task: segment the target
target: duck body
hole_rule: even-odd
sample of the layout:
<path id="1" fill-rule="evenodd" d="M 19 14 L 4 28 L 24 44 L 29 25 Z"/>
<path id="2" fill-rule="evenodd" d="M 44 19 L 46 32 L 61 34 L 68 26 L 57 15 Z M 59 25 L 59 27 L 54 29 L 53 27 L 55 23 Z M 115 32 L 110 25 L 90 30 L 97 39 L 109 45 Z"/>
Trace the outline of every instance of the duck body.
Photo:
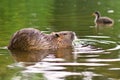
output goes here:
<path id="1" fill-rule="evenodd" d="M 98 12 L 94 12 L 93 15 L 95 15 L 95 20 L 94 21 L 97 27 L 98 26 L 111 26 L 115 23 L 114 22 L 111 18 L 107 17 L 101 17 L 100 13 Z"/>

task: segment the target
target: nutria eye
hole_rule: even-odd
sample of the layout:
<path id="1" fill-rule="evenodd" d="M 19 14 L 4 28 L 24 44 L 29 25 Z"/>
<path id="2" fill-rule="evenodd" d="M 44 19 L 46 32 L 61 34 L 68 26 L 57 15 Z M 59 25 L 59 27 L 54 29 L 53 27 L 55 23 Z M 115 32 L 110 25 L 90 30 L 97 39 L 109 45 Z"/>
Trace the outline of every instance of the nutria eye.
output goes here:
<path id="1" fill-rule="evenodd" d="M 57 33 L 56 35 L 55 33 L 56 37 L 60 37 Z"/>

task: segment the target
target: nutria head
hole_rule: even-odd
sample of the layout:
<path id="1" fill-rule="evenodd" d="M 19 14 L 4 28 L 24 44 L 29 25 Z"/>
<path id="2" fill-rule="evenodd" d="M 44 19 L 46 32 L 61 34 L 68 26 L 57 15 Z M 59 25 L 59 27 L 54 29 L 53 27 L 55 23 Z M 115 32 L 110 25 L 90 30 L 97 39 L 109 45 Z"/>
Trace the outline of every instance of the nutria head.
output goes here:
<path id="1" fill-rule="evenodd" d="M 13 50 L 13 49 L 16 50 L 29 50 L 27 51 L 31 50 L 35 50 L 46 49 L 52 49 L 63 48 L 72 47 L 72 43 L 74 39 L 75 35 L 75 33 L 71 31 L 66 31 L 56 32 L 49 34 L 47 34 L 43 33 L 36 29 L 32 28 L 24 28 L 26 29 L 22 29 L 16 32 L 13 36 L 8 47 L 8 49 Z"/>
<path id="2" fill-rule="evenodd" d="M 55 38 L 63 38 L 63 40 L 68 40 L 73 41 L 75 37 L 75 33 L 71 31 L 61 31 L 59 32 L 52 32 L 51 34 L 55 36 L 57 37 Z"/>
<path id="3" fill-rule="evenodd" d="M 72 45 L 72 43 L 75 38 L 75 36 L 76 36 L 74 32 L 70 31 L 60 31 L 62 32 L 58 32 L 50 33 L 54 36 L 56 36 L 56 38 L 52 41 L 54 41 L 53 44 L 56 44 L 55 47 L 60 48 L 64 48 L 73 46 Z"/>

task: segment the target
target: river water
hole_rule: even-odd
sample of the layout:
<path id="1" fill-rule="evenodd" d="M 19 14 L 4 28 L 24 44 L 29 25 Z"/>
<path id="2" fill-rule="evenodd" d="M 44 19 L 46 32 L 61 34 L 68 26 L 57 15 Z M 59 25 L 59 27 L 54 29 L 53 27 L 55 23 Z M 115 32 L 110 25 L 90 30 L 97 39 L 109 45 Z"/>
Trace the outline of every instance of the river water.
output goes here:
<path id="1" fill-rule="evenodd" d="M 1 0 L 0 5 L 0 80 L 120 80 L 120 24 L 120 10 L 119 4 L 120 6 L 120 1 L 118 0 L 62 0 L 19 0 L 21 1 L 13 0 Z M 77 34 L 77 38 L 74 42 L 74 48 L 72 49 L 46 50 L 34 51 L 26 52 L 18 51 L 20 52 L 12 51 L 8 51 L 6 47 L 9 43 L 11 37 L 13 33 L 14 33 L 18 30 L 23 28 L 27 28 L 29 27 L 36 28 L 40 30 L 45 33 L 50 33 L 56 31 L 62 31 L 66 30 L 69 31 L 73 31 Z M 94 19 L 95 17 L 91 15 L 95 11 L 100 11 L 102 16 L 107 16 L 113 19 L 115 23 L 112 27 L 102 27 L 96 28 L 94 24 Z"/>

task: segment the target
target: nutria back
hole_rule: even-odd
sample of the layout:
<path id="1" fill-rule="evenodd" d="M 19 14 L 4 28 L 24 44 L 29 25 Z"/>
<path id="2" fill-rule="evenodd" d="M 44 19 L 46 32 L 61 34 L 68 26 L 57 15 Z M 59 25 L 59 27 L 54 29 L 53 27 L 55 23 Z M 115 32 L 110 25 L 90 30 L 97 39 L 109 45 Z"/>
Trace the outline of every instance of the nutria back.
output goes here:
<path id="1" fill-rule="evenodd" d="M 42 33 L 42 32 L 36 29 L 32 28 L 25 28 L 23 29 L 22 29 L 18 31 L 15 33 L 14 34 L 11 39 L 9 44 L 8 47 L 9 50 L 29 50 L 27 51 L 31 50 L 35 50 L 46 49 L 52 49 L 63 48 L 72 47 L 72 41 L 74 40 L 75 34 L 74 32 L 70 31 L 66 31 L 56 32 L 49 34 Z"/>

